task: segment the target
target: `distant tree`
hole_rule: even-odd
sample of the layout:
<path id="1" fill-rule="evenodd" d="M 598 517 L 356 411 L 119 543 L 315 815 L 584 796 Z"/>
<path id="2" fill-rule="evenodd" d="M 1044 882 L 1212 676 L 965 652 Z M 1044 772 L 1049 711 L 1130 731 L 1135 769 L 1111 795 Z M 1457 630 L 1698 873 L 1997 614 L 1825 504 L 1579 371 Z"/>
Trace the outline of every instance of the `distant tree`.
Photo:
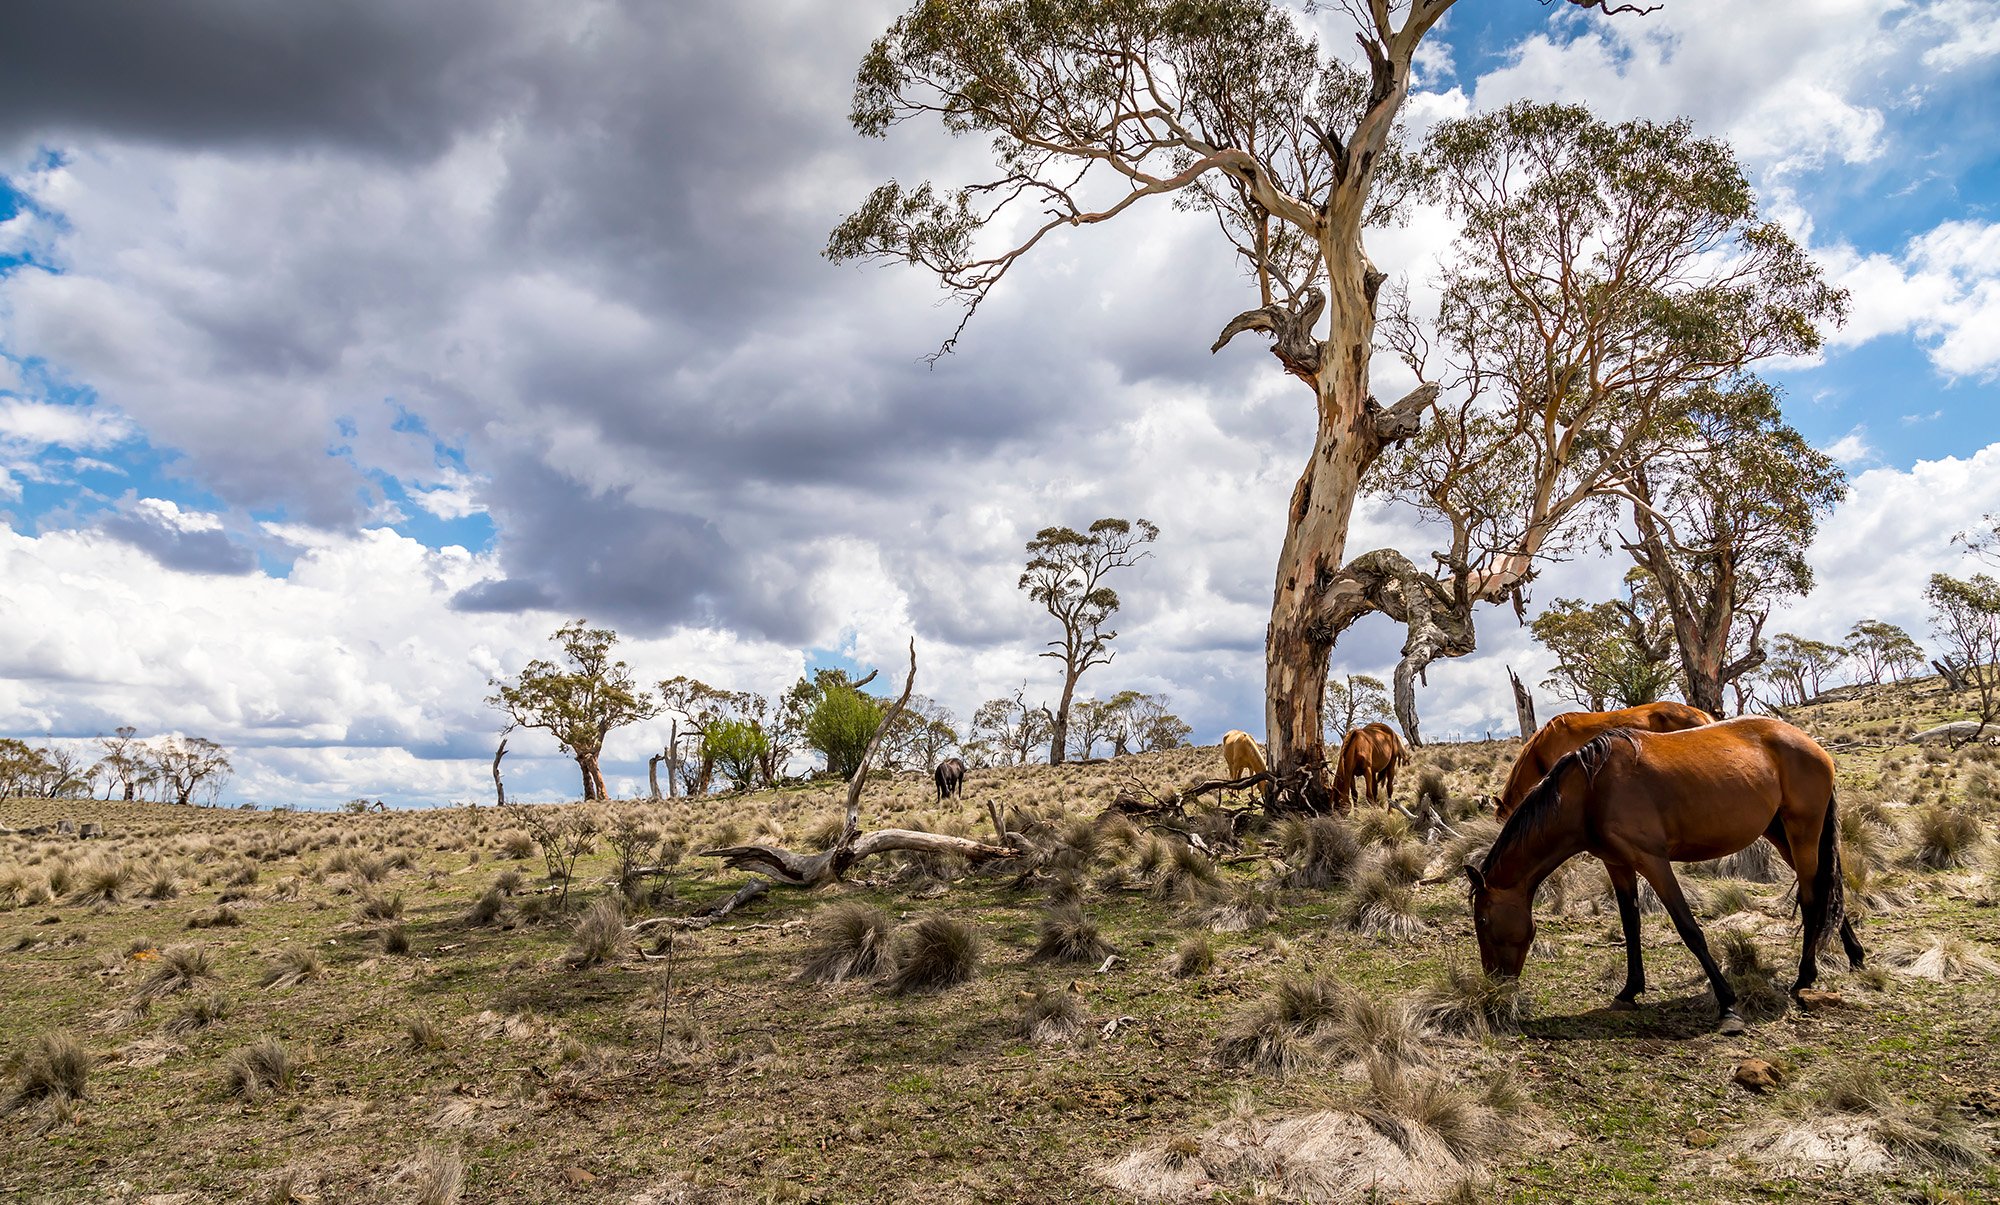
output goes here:
<path id="1" fill-rule="evenodd" d="M 137 736 L 137 728 L 128 725 L 117 727 L 111 737 L 98 736 L 97 740 L 104 753 L 101 761 L 107 783 L 107 792 L 113 789 L 122 790 L 122 798 L 126 800 L 134 799 L 147 765 L 143 742 Z"/>
<path id="2" fill-rule="evenodd" d="M 1701 390 L 1692 395 L 1669 448 L 1646 465 L 1633 466 L 1627 484 L 1637 536 L 1624 545 L 1657 584 L 1673 626 L 1688 703 L 1716 715 L 1723 714 L 1726 684 L 1760 666 L 1768 654 L 1759 636 L 1774 602 L 1810 591 L 1813 573 L 1806 556 L 1820 520 L 1846 493 L 1845 476 L 1830 457 L 1816 449 L 1783 420 L 1775 393 L 1763 382 L 1747 375 L 1721 390 Z"/>
<path id="3" fill-rule="evenodd" d="M 488 684 L 496 689 L 485 701 L 508 716 L 508 727 L 540 728 L 550 733 L 579 767 L 586 801 L 608 798 L 599 763 L 605 739 L 611 730 L 657 716 L 660 706 L 647 691 L 637 686 L 626 662 L 611 658 L 617 635 L 610 629 L 592 629 L 580 618 L 559 628 L 551 638 L 559 647 L 561 661 L 537 658 L 513 680 L 493 679 Z"/>
<path id="4" fill-rule="evenodd" d="M 1117 710 L 1109 700 L 1082 698 L 1074 701 L 1068 733 L 1068 756 L 1077 760 L 1087 760 L 1095 756 L 1099 745 L 1111 742 L 1119 730 L 1119 718 Z"/>
<path id="5" fill-rule="evenodd" d="M 1267 639 L 1266 706 L 1270 760 L 1294 806 L 1324 807 L 1331 789 L 1323 770 L 1321 704 L 1333 634 L 1322 615 L 1331 574 L 1341 566 L 1355 497 L 1381 450 L 1415 428 L 1428 394 L 1380 407 L 1370 393 L 1380 274 L 1367 254 L 1362 230 L 1391 219 L 1416 177 L 1400 147 L 1399 121 L 1423 40 L 1454 1 L 1345 3 L 1368 61 L 1358 68 L 1319 44 L 1319 14 L 1271 0 L 1123 0 L 1117 3 L 1019 3 L 1014 0 L 919 1 L 873 43 L 857 74 L 850 120 L 863 135 L 881 137 L 897 124 L 936 117 L 947 132 L 988 142 L 996 162 L 987 179 L 955 188 L 885 182 L 832 232 L 826 252 L 831 259 L 879 258 L 907 262 L 935 275 L 964 305 L 966 320 L 1019 260 L 1058 232 L 1112 221 L 1152 200 L 1211 216 L 1225 248 L 1255 281 L 1257 306 L 1226 324 L 1214 350 L 1245 330 L 1267 333 L 1280 366 L 1310 389 L 1316 433 L 1287 512 Z M 1632 9 L 1608 0 L 1570 0 L 1580 8 Z M 1056 757 L 1067 740 L 1066 727 L 1053 735 Z"/>
<path id="6" fill-rule="evenodd" d="M 1131 566 L 1148 554 L 1142 547 L 1158 538 L 1158 527 L 1147 521 L 1103 517 L 1082 533 L 1067 527 L 1044 528 L 1025 546 L 1030 558 L 1017 585 L 1059 622 L 1063 633 L 1042 656 L 1053 658 L 1063 666 L 1063 685 L 1050 730 L 1050 763 L 1060 765 L 1066 752 L 1071 709 L 1077 681 L 1091 667 L 1110 663 L 1114 656 L 1107 645 L 1117 635 L 1103 626 L 1121 605 L 1117 592 L 1105 583 L 1112 570 Z"/>
<path id="7" fill-rule="evenodd" d="M 764 770 L 768 741 L 763 731 L 751 722 L 737 719 L 724 719 L 713 724 L 704 732 L 704 745 L 715 766 L 736 790 L 749 790 L 759 782 Z"/>
<path id="8" fill-rule="evenodd" d="M 1031 706 L 1025 703 L 1025 685 L 1009 697 L 989 699 L 976 710 L 972 723 L 972 737 L 985 757 L 995 765 L 1021 765 L 1033 760 L 1034 753 L 1049 744 L 1053 720 L 1047 706 Z"/>
<path id="9" fill-rule="evenodd" d="M 48 745 L 37 750 L 43 759 L 45 770 L 37 787 L 45 799 L 77 794 L 80 790 L 88 795 L 88 768 L 80 752 L 69 745 Z"/>
<path id="10" fill-rule="evenodd" d="M 1127 690 L 1114 695 L 1107 703 L 1113 714 L 1113 730 L 1111 735 L 1115 755 L 1156 751 L 1186 747 L 1192 728 L 1170 710 L 1171 701 L 1168 697 Z"/>
<path id="11" fill-rule="evenodd" d="M 883 764 L 892 768 L 930 770 L 959 744 L 960 738 L 952 713 L 935 700 L 920 694 L 913 694 L 878 748 Z"/>
<path id="12" fill-rule="evenodd" d="M 234 769 L 223 746 L 207 738 L 169 735 L 151 744 L 155 773 L 164 790 L 178 804 L 189 804 L 199 791 L 213 801 Z"/>
<path id="13" fill-rule="evenodd" d="M 1873 619 L 1865 619 L 1853 624 L 1843 645 L 1845 653 L 1856 665 L 1859 677 L 1871 685 L 1881 685 L 1886 674 L 1893 681 L 1899 681 L 1912 667 L 1920 667 L 1924 660 L 1923 649 L 1903 628 L 1889 622 Z"/>
<path id="14" fill-rule="evenodd" d="M 0 798 L 23 796 L 39 792 L 38 788 L 49 772 L 49 766 L 42 751 L 31 747 L 22 740 L 11 738 L 0 738 Z"/>
<path id="15" fill-rule="evenodd" d="M 726 690 L 683 675 L 658 683 L 662 709 L 674 717 L 677 728 L 684 724 L 686 731 L 675 736 L 686 739 L 693 756 L 689 758 L 676 749 L 665 750 L 661 758 L 669 763 L 669 775 L 678 775 L 688 796 L 707 794 L 718 766 L 718 753 L 709 745 L 709 733 L 720 723 L 742 724 L 757 733 L 757 739 L 748 743 L 758 749 L 753 779 L 766 785 L 774 784 L 802 735 L 793 727 L 771 722 L 772 704 L 756 692 Z M 739 733 L 731 737 L 733 751 L 740 751 L 746 739 Z M 777 710 L 783 715 L 786 706 L 782 702 Z"/>
<path id="16" fill-rule="evenodd" d="M 1967 684 L 1977 692 L 1979 703 L 1979 723 L 1975 737 L 2000 716 L 1995 700 L 2000 698 L 2000 582 L 1983 572 L 1965 580 L 1942 574 L 1932 574 L 1925 594 L 1931 608 L 1933 629 L 1959 667 Z"/>
<path id="17" fill-rule="evenodd" d="M 1590 710 L 1634 706 L 1658 700 L 1674 683 L 1673 636 L 1660 593 L 1650 576 L 1636 567 L 1625 576 L 1626 597 L 1592 605 L 1570 598 L 1559 598 L 1529 625 L 1532 633 L 1555 658 L 1553 672 L 1541 685 Z"/>
<path id="18" fill-rule="evenodd" d="M 879 702 L 848 683 L 845 673 L 833 671 L 820 679 L 817 685 L 817 697 L 806 719 L 805 732 L 807 745 L 822 757 L 829 772 L 842 779 L 850 779 L 859 767 L 870 740 L 881 723 L 883 709 Z"/>
<path id="19" fill-rule="evenodd" d="M 1782 633 L 1773 638 L 1768 661 L 1764 668 L 1765 677 L 1780 691 L 1780 705 L 1804 705 L 1821 694 L 1825 680 L 1847 658 L 1846 650 L 1842 646 L 1802 637 L 1792 633 Z"/>
<path id="20" fill-rule="evenodd" d="M 1327 728 L 1326 741 L 1330 745 L 1344 741 L 1348 733 L 1369 723 L 1395 719 L 1395 714 L 1387 686 L 1378 678 L 1364 674 L 1349 674 L 1342 677 L 1328 677 L 1327 696 L 1323 711 Z"/>

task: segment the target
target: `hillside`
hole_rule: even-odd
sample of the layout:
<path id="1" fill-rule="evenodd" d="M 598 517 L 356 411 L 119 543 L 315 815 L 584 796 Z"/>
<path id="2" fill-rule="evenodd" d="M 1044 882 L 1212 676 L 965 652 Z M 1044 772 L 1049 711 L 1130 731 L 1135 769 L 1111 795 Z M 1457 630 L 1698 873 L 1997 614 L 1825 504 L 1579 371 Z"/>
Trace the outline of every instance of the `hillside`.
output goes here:
<path id="1" fill-rule="evenodd" d="M 1874 966 L 1858 975 L 1826 962 L 1831 999 L 1803 1012 L 1782 994 L 1799 940 L 1780 866 L 1750 855 L 1686 874 L 1712 943 L 1727 953 L 1756 1012 L 1748 1036 L 1719 1038 L 1699 970 L 1659 912 L 1645 918 L 1650 991 L 1636 1013 L 1605 1009 L 1622 968 L 1617 919 L 1600 869 L 1578 861 L 1543 890 L 1539 939 L 1516 1002 L 1481 983 L 1458 863 L 1493 832 L 1471 801 L 1499 787 L 1511 742 L 1422 749 L 1397 793 L 1408 804 L 1423 780 L 1458 834 L 1426 845 L 1397 814 L 1232 830 L 1227 816 L 1190 812 L 1210 859 L 1172 826 L 1099 815 L 1120 791 L 1161 793 L 1221 773 L 1216 749 L 1185 750 L 1087 766 L 972 772 L 964 801 L 940 809 L 916 775 L 869 784 L 863 827 L 914 826 L 990 840 L 989 800 L 1002 806 L 1031 856 L 971 869 L 954 859 L 899 854 L 862 863 L 834 888 L 771 894 L 707 929 L 624 925 L 689 915 L 745 881 L 690 851 L 747 841 L 814 849 L 838 832 L 840 797 L 830 785 L 692 801 L 535 809 L 539 824 L 590 815 L 602 831 L 576 867 L 566 913 L 520 818 L 488 808 L 359 815 L 259 813 L 96 801 L 0 801 L 0 826 L 101 822 L 106 838 L 0 836 L 0 1047 L 10 1059 L 0 1126 L 0 1198 L 28 1201 L 1125 1201 L 1144 1183 L 1173 1199 L 1626 1201 L 1992 1199 L 2000 1023 L 1990 1004 L 2000 970 L 1999 748 L 1914 748 L 1902 737 L 1963 713 L 1933 682 L 1841 694 L 1793 717 L 1837 752 L 1852 903 Z M 969 928 L 976 968 L 964 983 L 897 993 L 889 976 L 953 967 L 956 937 L 942 919 Z M 619 898 L 609 837 L 622 821 L 639 865 L 665 865 Z M 865 965 L 841 983 L 800 978 L 812 963 Z M 1732 1079 L 1754 1057 L 1780 1082 L 1755 1091 Z"/>

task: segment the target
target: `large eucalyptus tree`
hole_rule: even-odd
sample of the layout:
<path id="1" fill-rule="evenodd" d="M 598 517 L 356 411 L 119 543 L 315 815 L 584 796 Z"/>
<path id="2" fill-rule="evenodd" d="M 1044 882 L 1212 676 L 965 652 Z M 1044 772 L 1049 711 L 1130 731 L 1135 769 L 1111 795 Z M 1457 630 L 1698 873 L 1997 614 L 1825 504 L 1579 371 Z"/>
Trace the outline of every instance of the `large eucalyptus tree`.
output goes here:
<path id="1" fill-rule="evenodd" d="M 1340 0 L 1354 20 L 1366 67 L 1355 68 L 1324 52 L 1297 12 L 1272 0 L 919 0 L 874 44 L 859 68 L 851 118 L 860 133 L 880 137 L 899 122 L 935 117 L 949 132 L 991 140 L 997 165 L 991 178 L 961 186 L 883 184 L 833 231 L 828 256 L 899 259 L 932 271 L 963 303 L 967 320 L 1012 268 L 1055 231 L 1107 222 L 1156 197 L 1211 216 L 1256 283 L 1258 306 L 1228 321 L 1214 347 L 1249 329 L 1268 334 L 1279 363 L 1314 393 L 1318 432 L 1288 508 L 1267 639 L 1267 736 L 1282 805 L 1322 807 L 1328 798 L 1320 709 L 1334 631 L 1326 622 L 1326 587 L 1341 570 L 1352 509 L 1364 475 L 1386 447 L 1414 433 L 1435 391 L 1425 387 L 1387 407 L 1372 398 L 1369 370 L 1383 276 L 1367 254 L 1362 231 L 1391 214 L 1412 181 L 1395 135 L 1418 46 L 1456 0 Z M 1586 9 L 1645 11 L 1605 0 L 1567 0 Z"/>

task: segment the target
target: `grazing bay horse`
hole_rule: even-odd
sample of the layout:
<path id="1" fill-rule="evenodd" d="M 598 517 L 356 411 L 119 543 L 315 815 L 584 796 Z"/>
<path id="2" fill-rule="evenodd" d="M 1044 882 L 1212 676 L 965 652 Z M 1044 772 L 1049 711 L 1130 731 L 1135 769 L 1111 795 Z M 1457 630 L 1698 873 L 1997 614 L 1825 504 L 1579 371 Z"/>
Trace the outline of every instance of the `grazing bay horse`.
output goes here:
<path id="1" fill-rule="evenodd" d="M 934 770 L 934 782 L 937 793 L 937 800 L 940 804 L 949 797 L 962 797 L 962 790 L 966 769 L 964 762 L 960 758 L 954 757 L 940 762 Z"/>
<path id="2" fill-rule="evenodd" d="M 1222 737 L 1222 747 L 1228 774 L 1231 779 L 1238 779 L 1254 774 L 1265 772 L 1267 767 L 1262 752 L 1256 741 L 1246 732 L 1239 730 L 1230 730 Z"/>
<path id="3" fill-rule="evenodd" d="M 1553 717 L 1528 739 L 1517 758 L 1497 801 L 1496 818 L 1505 821 L 1560 759 L 1602 733 L 1618 728 L 1660 732 L 1679 731 L 1713 724 L 1714 718 L 1704 711 L 1682 703 L 1663 701 L 1608 712 L 1573 712 Z"/>
<path id="4" fill-rule="evenodd" d="M 1673 871 L 1672 862 L 1723 858 L 1765 837 L 1794 870 L 1805 934 L 1795 992 L 1816 982 L 1818 951 L 1837 929 L 1852 967 L 1862 967 L 1864 954 L 1845 915 L 1834 794 L 1834 761 L 1813 739 L 1788 723 L 1765 717 L 1746 717 L 1669 734 L 1617 729 L 1594 738 L 1558 762 L 1509 818 L 1481 866 L 1466 865 L 1482 966 L 1488 974 L 1517 977 L 1534 938 L 1533 899 L 1538 886 L 1564 862 L 1584 852 L 1604 861 L 1616 895 L 1626 944 L 1627 976 L 1613 1008 L 1631 1008 L 1645 984 L 1640 945 L 1636 878 L 1643 875 L 1662 901 L 1683 941 L 1701 963 L 1718 1002 L 1721 1033 L 1743 1032 L 1734 993 L 1711 954 Z"/>
<path id="5" fill-rule="evenodd" d="M 1351 730 L 1343 741 L 1337 758 L 1334 788 L 1335 805 L 1343 812 L 1350 810 L 1356 797 L 1354 781 L 1358 776 L 1364 779 L 1369 804 L 1386 808 L 1392 803 L 1397 767 L 1409 761 L 1409 752 L 1395 731 L 1382 723 L 1376 722 Z"/>

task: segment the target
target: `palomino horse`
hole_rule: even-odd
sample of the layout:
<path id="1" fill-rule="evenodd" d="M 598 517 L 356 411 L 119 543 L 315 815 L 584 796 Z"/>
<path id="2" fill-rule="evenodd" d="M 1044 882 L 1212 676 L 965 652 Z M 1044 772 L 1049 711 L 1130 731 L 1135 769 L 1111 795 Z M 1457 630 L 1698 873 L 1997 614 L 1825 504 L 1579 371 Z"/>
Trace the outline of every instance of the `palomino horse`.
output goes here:
<path id="1" fill-rule="evenodd" d="M 1356 794 L 1354 782 L 1357 777 L 1364 778 L 1369 804 L 1387 807 L 1392 803 L 1397 766 L 1409 761 L 1409 751 L 1393 730 L 1378 721 L 1350 731 L 1341 745 L 1336 765 L 1334 796 L 1336 804 L 1343 813 L 1352 807 Z"/>
<path id="2" fill-rule="evenodd" d="M 1561 758 L 1577 750 L 1591 739 L 1616 727 L 1665 733 L 1713 724 L 1714 720 L 1707 712 L 1682 703 L 1663 701 L 1607 712 L 1571 712 L 1550 719 L 1525 743 L 1505 783 L 1496 808 L 1497 818 L 1505 821 Z"/>
<path id="3" fill-rule="evenodd" d="M 1239 730 L 1231 730 L 1222 737 L 1222 746 L 1228 773 L 1232 779 L 1239 779 L 1252 774 L 1263 773 L 1266 769 L 1265 759 L 1255 739 L 1246 732 Z"/>
<path id="4" fill-rule="evenodd" d="M 1604 861 L 1616 893 L 1626 946 L 1627 977 L 1612 1006 L 1629 1009 L 1645 985 L 1640 949 L 1636 875 L 1649 881 L 1710 980 L 1725 1034 L 1743 1031 L 1733 992 L 1712 956 L 1672 869 L 1672 862 L 1710 860 L 1737 852 L 1763 836 L 1795 871 L 1805 934 L 1795 991 L 1809 987 L 1817 978 L 1817 953 L 1837 928 L 1852 967 L 1861 967 L 1864 954 L 1844 913 L 1834 794 L 1834 764 L 1830 756 L 1802 731 L 1775 718 L 1747 717 L 1673 733 L 1617 730 L 1598 736 L 1558 762 L 1509 819 L 1480 867 L 1466 866 L 1482 965 L 1489 975 L 1518 976 L 1535 934 L 1532 906 L 1537 887 L 1564 862 L 1586 851 Z"/>

